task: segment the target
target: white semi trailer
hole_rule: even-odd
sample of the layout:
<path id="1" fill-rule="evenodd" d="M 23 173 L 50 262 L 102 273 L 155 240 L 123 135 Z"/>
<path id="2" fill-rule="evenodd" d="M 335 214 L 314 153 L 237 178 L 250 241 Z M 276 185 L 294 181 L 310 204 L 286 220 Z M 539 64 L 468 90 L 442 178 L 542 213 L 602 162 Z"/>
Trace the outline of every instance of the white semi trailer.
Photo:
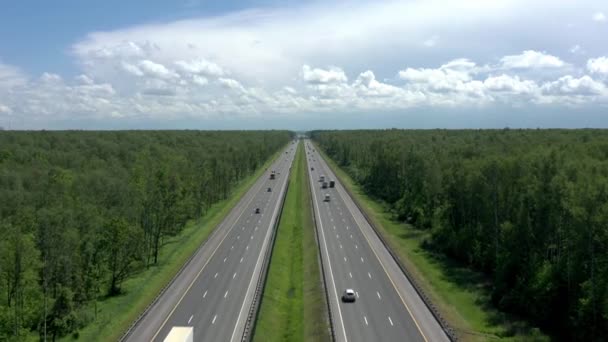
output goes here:
<path id="1" fill-rule="evenodd" d="M 164 342 L 193 342 L 193 327 L 181 327 L 175 326 L 177 327 L 173 327 L 167 336 L 164 340 Z"/>

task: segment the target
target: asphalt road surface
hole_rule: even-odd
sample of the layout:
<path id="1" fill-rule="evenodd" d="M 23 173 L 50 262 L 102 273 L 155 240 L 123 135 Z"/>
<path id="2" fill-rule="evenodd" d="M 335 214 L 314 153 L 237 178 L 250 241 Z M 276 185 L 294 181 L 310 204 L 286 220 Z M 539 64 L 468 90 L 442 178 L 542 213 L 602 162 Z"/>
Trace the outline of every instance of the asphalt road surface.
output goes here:
<path id="1" fill-rule="evenodd" d="M 309 140 L 305 140 L 309 175 L 313 193 L 313 204 L 319 231 L 320 245 L 335 332 L 336 341 L 449 341 L 447 336 L 366 220 Z M 353 304 L 341 302 L 342 293 L 347 287 L 356 291 L 356 300 Z M 335 180 L 335 188 L 323 189 L 319 180 L 321 175 L 325 176 L 326 181 Z M 330 197 L 329 201 L 324 201 L 327 193 Z"/>
<path id="2" fill-rule="evenodd" d="M 210 236 L 208 240 L 178 277 L 127 337 L 126 341 L 163 341 L 173 326 L 192 326 L 194 331 L 194 341 L 240 341 L 242 336 L 245 324 L 262 264 L 263 256 L 270 243 L 271 229 L 277 217 L 287 182 L 287 178 L 295 153 L 297 144 L 290 144 L 273 164 L 256 182 Z M 270 170 L 276 170 L 276 180 L 269 180 Z M 260 208 L 261 212 L 256 215 L 255 208 Z M 270 186 L 271 192 L 266 191 Z"/>

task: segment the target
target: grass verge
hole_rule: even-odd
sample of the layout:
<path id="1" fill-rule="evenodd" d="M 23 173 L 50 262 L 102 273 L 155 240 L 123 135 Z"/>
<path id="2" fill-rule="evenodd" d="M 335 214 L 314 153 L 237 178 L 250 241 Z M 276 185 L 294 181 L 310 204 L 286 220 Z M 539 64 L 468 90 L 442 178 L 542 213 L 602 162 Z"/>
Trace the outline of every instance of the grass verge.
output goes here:
<path id="1" fill-rule="evenodd" d="M 270 267 L 263 295 L 253 338 L 253 342 L 300 341 L 330 341 L 328 331 L 325 307 L 321 283 L 310 201 L 310 193 L 302 144 L 299 144 L 287 194 L 271 258 Z"/>
<path id="2" fill-rule="evenodd" d="M 465 267 L 452 260 L 423 248 L 422 243 L 428 236 L 428 232 L 415 229 L 409 224 L 395 221 L 385 206 L 366 195 L 363 189 L 341 168 L 320 149 L 315 145 L 343 185 L 348 188 L 365 211 L 388 244 L 418 283 L 438 308 L 441 314 L 457 332 L 461 341 L 545 341 L 550 340 L 537 329 L 528 326 L 525 322 L 497 310 L 491 304 L 489 296 L 489 281 L 481 274 Z"/>
<path id="3" fill-rule="evenodd" d="M 77 338 L 86 341 L 117 341 L 139 315 L 154 299 L 159 292 L 175 275 L 183 265 L 238 202 L 246 192 L 279 155 L 284 150 L 282 149 L 276 153 L 252 175 L 240 182 L 233 190 L 228 198 L 213 205 L 205 216 L 195 221 L 189 222 L 180 234 L 167 240 L 165 246 L 162 247 L 157 265 L 136 274 L 125 281 L 122 286 L 123 294 L 97 302 L 97 316 L 94 321 L 79 331 Z M 61 339 L 65 341 L 76 339 L 74 335 Z M 87 309 L 87 315 L 92 315 L 93 307 Z"/>

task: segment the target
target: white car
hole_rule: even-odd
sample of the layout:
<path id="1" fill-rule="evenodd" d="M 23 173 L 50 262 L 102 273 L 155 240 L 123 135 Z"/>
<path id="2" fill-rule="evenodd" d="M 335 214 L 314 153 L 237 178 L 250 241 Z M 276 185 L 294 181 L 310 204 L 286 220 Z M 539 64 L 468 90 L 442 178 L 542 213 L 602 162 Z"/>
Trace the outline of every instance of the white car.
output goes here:
<path id="1" fill-rule="evenodd" d="M 343 294 L 342 297 L 342 301 L 345 302 L 355 302 L 356 298 L 356 297 L 355 293 L 353 289 L 346 289 Z"/>

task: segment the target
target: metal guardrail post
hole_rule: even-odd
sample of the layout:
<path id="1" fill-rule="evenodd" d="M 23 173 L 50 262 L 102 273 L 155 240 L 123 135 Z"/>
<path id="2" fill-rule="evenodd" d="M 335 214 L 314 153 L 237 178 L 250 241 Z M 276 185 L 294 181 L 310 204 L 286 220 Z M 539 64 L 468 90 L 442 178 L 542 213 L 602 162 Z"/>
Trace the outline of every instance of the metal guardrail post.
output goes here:
<path id="1" fill-rule="evenodd" d="M 389 245 L 379 230 L 376 226 L 350 190 L 346 186 L 341 187 L 346 191 L 362 214 L 365 219 L 372 228 L 380 240 L 406 277 L 420 297 L 431 313 L 439 323 L 446 334 L 451 341 L 456 342 L 459 340 L 455 330 L 443 317 L 439 312 L 437 308 L 416 281 Z M 330 164 L 326 163 L 337 178 L 338 175 Z M 319 146 L 315 145 L 320 152 Z"/>

